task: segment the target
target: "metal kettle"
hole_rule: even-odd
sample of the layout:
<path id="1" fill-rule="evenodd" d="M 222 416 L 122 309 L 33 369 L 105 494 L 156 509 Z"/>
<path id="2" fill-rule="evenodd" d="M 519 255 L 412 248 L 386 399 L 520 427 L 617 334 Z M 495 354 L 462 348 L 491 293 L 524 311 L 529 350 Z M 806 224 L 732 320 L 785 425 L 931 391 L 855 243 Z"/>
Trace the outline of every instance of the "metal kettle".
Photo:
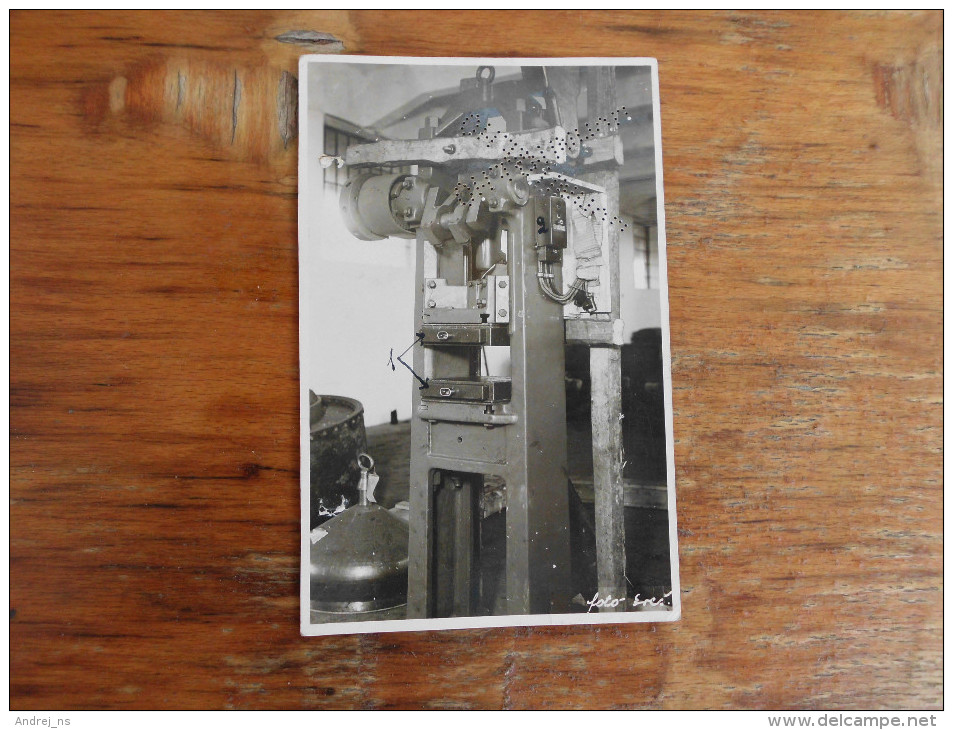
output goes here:
<path id="1" fill-rule="evenodd" d="M 352 614 L 383 610 L 406 604 L 408 564 L 408 525 L 385 508 L 368 500 L 368 478 L 375 464 L 369 455 L 362 453 L 357 458 L 361 473 L 358 489 L 359 501 L 327 521 L 313 531 L 310 558 L 311 609 L 324 612 Z"/>

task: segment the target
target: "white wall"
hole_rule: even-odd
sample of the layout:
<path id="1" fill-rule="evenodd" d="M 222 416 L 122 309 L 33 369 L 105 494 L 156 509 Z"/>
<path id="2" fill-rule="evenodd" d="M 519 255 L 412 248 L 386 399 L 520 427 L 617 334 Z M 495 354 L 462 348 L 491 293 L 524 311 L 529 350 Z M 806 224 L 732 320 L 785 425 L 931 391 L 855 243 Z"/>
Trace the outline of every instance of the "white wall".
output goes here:
<path id="1" fill-rule="evenodd" d="M 399 354 L 414 340 L 414 241 L 396 238 L 369 242 L 356 239 L 345 227 L 336 194 L 325 193 L 319 157 L 323 148 L 324 112 L 354 121 L 352 96 L 340 88 L 353 81 L 339 75 L 342 67 L 312 64 L 308 89 L 299 121 L 303 144 L 309 152 L 303 154 L 299 171 L 300 248 L 299 253 L 301 378 L 303 385 L 319 394 L 341 395 L 358 399 L 364 405 L 366 426 L 388 422 L 393 409 L 401 420 L 410 419 L 412 375 L 398 363 L 396 372 L 387 367 L 391 347 Z M 357 123 L 367 123 L 367 118 L 357 118 Z"/>
<path id="2" fill-rule="evenodd" d="M 631 219 L 627 219 L 628 227 L 620 233 L 620 304 L 621 316 L 625 324 L 625 338 L 627 342 L 633 333 L 643 329 L 661 327 L 661 305 L 659 287 L 659 276 L 657 231 L 655 227 L 648 228 L 634 223 Z"/>

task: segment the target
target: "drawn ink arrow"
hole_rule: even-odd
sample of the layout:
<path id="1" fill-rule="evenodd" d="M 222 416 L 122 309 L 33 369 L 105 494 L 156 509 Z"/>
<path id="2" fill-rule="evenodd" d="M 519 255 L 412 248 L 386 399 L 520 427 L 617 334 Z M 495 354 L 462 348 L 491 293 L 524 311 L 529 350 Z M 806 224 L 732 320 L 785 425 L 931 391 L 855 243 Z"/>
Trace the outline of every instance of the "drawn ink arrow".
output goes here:
<path id="1" fill-rule="evenodd" d="M 407 348 L 397 357 L 397 361 L 407 368 L 420 384 L 419 389 L 422 390 L 429 387 L 429 379 L 422 378 L 401 358 L 417 344 L 423 342 L 425 336 L 421 331 L 417 336 L 413 343 Z M 390 355 L 389 364 L 392 370 L 396 369 L 393 363 L 393 349 L 390 349 Z"/>

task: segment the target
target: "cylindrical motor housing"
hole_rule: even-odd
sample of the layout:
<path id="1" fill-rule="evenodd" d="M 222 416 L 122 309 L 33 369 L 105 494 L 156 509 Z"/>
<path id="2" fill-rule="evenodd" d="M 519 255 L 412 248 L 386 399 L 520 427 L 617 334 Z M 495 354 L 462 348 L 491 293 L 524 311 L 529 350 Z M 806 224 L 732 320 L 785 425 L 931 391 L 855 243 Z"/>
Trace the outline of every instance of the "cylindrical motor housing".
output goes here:
<path id="1" fill-rule="evenodd" d="M 392 236 L 404 238 L 415 237 L 414 228 L 419 224 L 423 206 L 424 186 L 416 176 L 407 174 L 362 174 L 348 181 L 341 192 L 340 205 L 348 229 L 356 237 L 362 240 L 378 240 Z"/>

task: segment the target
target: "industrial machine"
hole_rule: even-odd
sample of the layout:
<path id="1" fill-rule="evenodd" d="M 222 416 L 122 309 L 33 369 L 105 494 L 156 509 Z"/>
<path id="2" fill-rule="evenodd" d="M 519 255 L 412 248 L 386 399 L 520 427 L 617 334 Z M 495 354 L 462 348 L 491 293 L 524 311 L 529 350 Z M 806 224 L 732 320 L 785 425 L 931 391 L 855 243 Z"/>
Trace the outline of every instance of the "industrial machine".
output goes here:
<path id="1" fill-rule="evenodd" d="M 352 174 L 339 199 L 350 232 L 364 241 L 396 237 L 416 239 L 416 299 L 412 364 L 405 363 L 414 373 L 407 612 L 409 618 L 468 616 L 491 612 L 480 576 L 482 502 L 486 480 L 505 484 L 505 614 L 561 613 L 571 611 L 564 346 L 567 340 L 612 348 L 619 346 L 617 271 L 618 182 L 614 172 L 622 160 L 610 68 L 523 67 L 519 76 L 496 82 L 494 68 L 485 66 L 463 81 L 439 118 L 427 118 L 416 139 L 386 139 L 349 146 L 343 159 Z M 596 488 L 621 482 L 621 435 L 618 429 L 618 357 L 594 354 L 593 417 L 609 424 L 594 430 L 594 452 L 598 448 Z M 602 557 L 618 573 L 599 584 L 624 596 L 619 555 L 608 556 L 606 545 L 622 550 L 621 495 L 602 538 Z M 509 373 L 489 374 L 487 348 L 508 348 Z M 578 122 L 577 98 L 585 87 L 587 122 Z"/>

